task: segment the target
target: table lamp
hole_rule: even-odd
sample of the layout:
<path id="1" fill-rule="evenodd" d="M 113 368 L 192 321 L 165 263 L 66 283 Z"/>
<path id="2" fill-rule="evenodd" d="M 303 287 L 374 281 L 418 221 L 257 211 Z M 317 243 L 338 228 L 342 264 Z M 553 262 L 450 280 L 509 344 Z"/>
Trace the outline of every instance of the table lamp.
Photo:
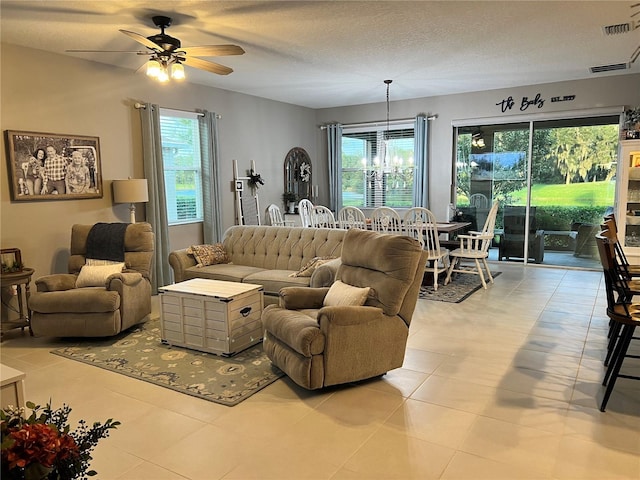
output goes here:
<path id="1" fill-rule="evenodd" d="M 135 223 L 135 203 L 148 202 L 148 187 L 146 179 L 132 179 L 130 178 L 126 180 L 112 180 L 113 187 L 114 203 L 130 203 L 130 223 Z"/>

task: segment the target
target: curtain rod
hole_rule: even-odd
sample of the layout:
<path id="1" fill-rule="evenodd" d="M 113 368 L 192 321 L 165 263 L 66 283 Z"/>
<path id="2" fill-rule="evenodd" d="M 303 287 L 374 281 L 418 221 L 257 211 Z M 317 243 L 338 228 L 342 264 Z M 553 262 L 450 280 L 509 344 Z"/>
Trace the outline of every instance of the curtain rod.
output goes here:
<path id="1" fill-rule="evenodd" d="M 178 109 L 163 107 L 159 107 L 165 110 L 180 112 L 183 112 L 190 113 L 194 114 L 198 116 L 203 116 L 205 115 L 201 112 L 193 111 L 182 109 Z M 134 107 L 137 109 L 146 109 L 146 104 L 143 104 L 139 102 L 135 102 Z M 223 117 L 219 114 L 215 114 L 217 119 L 221 119 Z"/>
<path id="2" fill-rule="evenodd" d="M 378 126 L 387 126 L 387 120 L 381 120 L 379 121 L 368 122 L 345 124 L 340 124 L 344 127 L 355 127 Z M 388 123 L 391 124 L 405 123 L 409 121 L 414 121 L 415 117 L 410 118 L 390 120 Z M 436 114 L 425 117 L 428 120 L 434 120 L 439 116 Z M 322 125 L 319 128 L 324 131 L 327 127 L 326 125 Z"/>

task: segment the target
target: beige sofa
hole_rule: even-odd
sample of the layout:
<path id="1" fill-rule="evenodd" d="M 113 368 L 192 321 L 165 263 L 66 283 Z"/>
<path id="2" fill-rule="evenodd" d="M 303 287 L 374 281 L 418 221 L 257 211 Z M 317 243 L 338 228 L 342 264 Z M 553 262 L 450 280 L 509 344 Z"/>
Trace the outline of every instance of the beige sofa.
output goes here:
<path id="1" fill-rule="evenodd" d="M 346 230 L 264 226 L 232 226 L 225 232 L 221 243 L 230 259 L 228 263 L 197 267 L 195 258 L 184 249 L 174 251 L 169 254 L 169 263 L 173 269 L 175 283 L 194 278 L 203 278 L 263 285 L 265 304 L 278 303 L 279 289 L 292 286 L 300 286 L 324 287 L 332 284 L 339 266 L 343 240 Z M 298 271 L 316 257 L 336 257 L 336 259 L 322 265 L 315 270 L 310 277 L 294 277 L 290 275 Z"/>

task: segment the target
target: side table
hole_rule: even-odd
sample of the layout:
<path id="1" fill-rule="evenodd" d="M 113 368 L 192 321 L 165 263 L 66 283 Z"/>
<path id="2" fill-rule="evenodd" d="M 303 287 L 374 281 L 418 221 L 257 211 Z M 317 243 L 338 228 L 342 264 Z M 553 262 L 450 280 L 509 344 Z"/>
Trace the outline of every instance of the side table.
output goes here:
<path id="1" fill-rule="evenodd" d="M 16 328 L 20 328 L 24 331 L 24 327 L 29 327 L 30 336 L 33 336 L 30 323 L 30 312 L 28 308 L 28 301 L 30 294 L 30 286 L 31 278 L 34 272 L 34 268 L 24 268 L 19 272 L 3 273 L 0 278 L 2 288 L 9 287 L 16 284 L 17 290 L 18 308 L 19 318 L 12 320 L 2 318 L 0 324 L 0 342 L 3 338 L 4 332 Z"/>
<path id="2" fill-rule="evenodd" d="M 0 405 L 3 409 L 9 405 L 16 407 L 26 407 L 24 380 L 27 374 L 0 363 Z"/>

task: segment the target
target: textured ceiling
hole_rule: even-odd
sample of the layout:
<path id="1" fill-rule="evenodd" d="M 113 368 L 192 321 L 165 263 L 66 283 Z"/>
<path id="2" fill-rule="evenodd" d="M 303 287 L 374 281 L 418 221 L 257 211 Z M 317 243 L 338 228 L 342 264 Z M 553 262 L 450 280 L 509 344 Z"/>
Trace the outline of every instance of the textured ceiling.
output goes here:
<path id="1" fill-rule="evenodd" d="M 640 72 L 640 58 L 627 70 L 592 75 L 589 67 L 628 62 L 640 42 L 640 28 L 625 34 L 605 36 L 602 26 L 640 20 L 638 1 L 413 1 L 163 1 L 59 1 L 0 1 L 1 41 L 132 69 L 131 75 L 144 63 L 144 57 L 129 53 L 64 53 L 68 49 L 113 50 L 141 50 L 140 45 L 117 30 L 124 29 L 148 36 L 159 32 L 149 18 L 157 13 L 173 17 L 174 23 L 165 33 L 181 39 L 183 46 L 231 43 L 244 47 L 245 56 L 207 58 L 231 67 L 236 71 L 226 77 L 186 68 L 188 81 L 314 108 L 320 108 L 385 101 L 384 79 L 392 79 L 391 100 L 396 100 Z"/>

